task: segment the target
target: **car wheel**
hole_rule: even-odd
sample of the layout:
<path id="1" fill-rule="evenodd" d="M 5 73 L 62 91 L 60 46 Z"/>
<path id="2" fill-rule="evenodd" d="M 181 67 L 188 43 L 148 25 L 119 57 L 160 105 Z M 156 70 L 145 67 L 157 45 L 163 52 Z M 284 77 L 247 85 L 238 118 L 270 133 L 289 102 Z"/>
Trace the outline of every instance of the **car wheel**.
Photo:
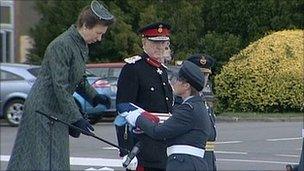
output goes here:
<path id="1" fill-rule="evenodd" d="M 16 99 L 11 101 L 6 105 L 6 106 L 4 110 L 4 115 L 8 122 L 11 126 L 18 126 L 20 123 L 22 115 L 24 111 L 24 100 L 22 99 Z"/>

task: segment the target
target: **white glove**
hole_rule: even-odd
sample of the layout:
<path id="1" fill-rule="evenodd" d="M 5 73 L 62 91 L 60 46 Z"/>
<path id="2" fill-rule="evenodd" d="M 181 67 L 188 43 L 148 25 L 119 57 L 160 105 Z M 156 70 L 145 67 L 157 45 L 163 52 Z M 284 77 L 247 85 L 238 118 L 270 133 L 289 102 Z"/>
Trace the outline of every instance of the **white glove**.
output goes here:
<path id="1" fill-rule="evenodd" d="M 127 117 L 125 117 L 127 121 L 131 126 L 135 127 L 136 121 L 139 115 L 140 117 L 141 113 L 140 110 L 134 110 L 136 111 L 132 111 L 128 113 L 129 114 L 125 116 Z"/>
<path id="2" fill-rule="evenodd" d="M 130 164 L 125 168 L 131 170 L 136 170 L 138 163 L 137 157 L 136 156 L 131 160 Z M 122 163 L 125 163 L 123 162 L 127 159 L 127 155 L 125 155 L 122 160 Z"/>

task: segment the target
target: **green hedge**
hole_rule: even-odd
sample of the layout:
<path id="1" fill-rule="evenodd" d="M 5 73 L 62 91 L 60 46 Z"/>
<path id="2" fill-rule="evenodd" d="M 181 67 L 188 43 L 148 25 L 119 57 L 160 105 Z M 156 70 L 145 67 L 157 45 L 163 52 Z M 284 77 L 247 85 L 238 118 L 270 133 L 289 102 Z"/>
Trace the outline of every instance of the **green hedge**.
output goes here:
<path id="1" fill-rule="evenodd" d="M 233 56 L 227 64 L 222 68 L 221 73 L 215 77 L 215 92 L 218 100 L 217 109 L 221 111 L 260 112 L 298 112 L 303 111 L 304 97 L 304 30 L 284 30 L 269 35 L 253 43 L 239 53 Z"/>

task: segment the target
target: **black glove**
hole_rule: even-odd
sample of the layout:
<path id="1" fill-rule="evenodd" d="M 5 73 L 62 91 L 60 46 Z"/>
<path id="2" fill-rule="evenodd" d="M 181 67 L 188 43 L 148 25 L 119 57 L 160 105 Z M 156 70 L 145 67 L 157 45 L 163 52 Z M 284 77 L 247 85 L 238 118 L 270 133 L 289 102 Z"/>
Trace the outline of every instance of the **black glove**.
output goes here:
<path id="1" fill-rule="evenodd" d="M 90 133 L 92 132 L 90 131 L 94 131 L 94 129 L 88 121 L 82 118 L 77 121 L 73 123 L 72 124 L 72 125 L 77 127 L 81 129 Z M 69 128 L 69 135 L 70 135 L 75 138 L 78 138 L 82 132 L 80 130 L 70 127 Z M 83 134 L 87 135 L 91 135 L 92 134 L 84 133 L 83 131 Z"/>
<path id="2" fill-rule="evenodd" d="M 102 104 L 105 105 L 107 109 L 109 109 L 111 105 L 111 100 L 108 96 L 100 94 L 97 94 L 93 99 L 93 105 L 94 107 L 98 105 L 98 104 Z"/>

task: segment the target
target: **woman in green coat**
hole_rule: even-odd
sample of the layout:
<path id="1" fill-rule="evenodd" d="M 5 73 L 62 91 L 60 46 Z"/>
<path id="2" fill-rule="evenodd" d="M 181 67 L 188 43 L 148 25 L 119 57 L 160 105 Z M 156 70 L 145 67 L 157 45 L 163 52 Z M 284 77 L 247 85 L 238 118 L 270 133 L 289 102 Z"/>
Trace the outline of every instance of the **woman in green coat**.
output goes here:
<path id="1" fill-rule="evenodd" d="M 107 96 L 99 95 L 94 88 L 90 86 L 84 77 L 85 71 L 85 64 L 88 58 L 89 51 L 88 44 L 100 41 L 102 36 L 107 30 L 108 26 L 114 22 L 114 17 L 100 4 L 96 1 L 93 1 L 90 6 L 84 8 L 78 17 L 77 24 L 72 26 L 50 43 L 46 50 L 39 75 L 28 96 L 25 103 L 24 113 L 19 128 L 7 170 L 70 170 L 69 155 L 69 134 L 74 137 L 79 137 L 80 132 L 74 129 L 70 129 L 65 125 L 55 122 L 53 126 L 52 136 L 50 133 L 50 129 L 47 118 L 35 112 L 38 110 L 79 127 L 87 131 L 93 131 L 93 127 L 84 119 L 77 106 L 72 95 L 75 91 L 79 93 L 93 105 L 102 104 L 109 105 L 109 99 Z M 51 141 L 48 137 L 52 137 Z"/>

